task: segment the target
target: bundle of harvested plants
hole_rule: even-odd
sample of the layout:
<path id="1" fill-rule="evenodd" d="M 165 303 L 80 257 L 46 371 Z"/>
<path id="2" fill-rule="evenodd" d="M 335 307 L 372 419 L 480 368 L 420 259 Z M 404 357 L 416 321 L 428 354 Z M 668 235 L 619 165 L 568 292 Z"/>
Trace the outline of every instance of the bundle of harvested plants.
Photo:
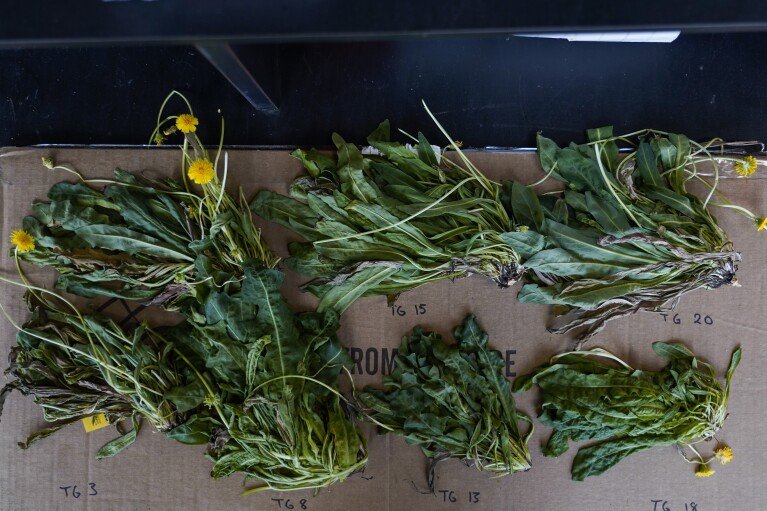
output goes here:
<path id="1" fill-rule="evenodd" d="M 22 326 L 14 325 L 18 329 L 16 346 L 11 349 L 8 368 L 5 373 L 13 378 L 0 392 L 0 413 L 5 398 L 13 389 L 32 397 L 42 409 L 45 420 L 54 424 L 30 435 L 26 442 L 18 444 L 24 448 L 72 423 L 103 413 L 111 425 L 132 417 L 133 429 L 100 449 L 95 456 L 99 458 L 113 456 L 134 442 L 139 426 L 139 418 L 143 418 L 160 431 L 170 431 L 185 420 L 185 415 L 174 406 L 169 396 L 178 387 L 185 385 L 185 379 L 171 346 L 164 342 L 159 334 L 144 323 L 131 328 L 123 328 L 114 321 L 99 314 L 81 314 L 68 300 L 28 284 L 27 303 L 32 315 Z"/>
<path id="2" fill-rule="evenodd" d="M 572 479 L 577 480 L 602 473 L 633 453 L 657 446 L 677 445 L 680 449 L 689 448 L 697 455 L 691 462 L 700 464 L 699 472 L 708 476 L 710 470 L 707 465 L 710 461 L 703 458 L 694 447 L 699 442 L 712 439 L 726 420 L 731 378 L 741 358 L 741 348 L 734 350 L 723 387 L 717 379 L 713 367 L 699 359 L 681 344 L 657 342 L 653 344 L 654 352 L 670 362 L 661 371 L 644 371 L 633 368 L 616 356 L 602 349 L 569 352 L 554 356 L 549 363 L 524 376 L 516 377 L 513 386 L 513 392 L 528 390 L 535 384 L 541 389 L 542 407 L 539 420 L 554 430 L 544 449 L 546 456 L 559 456 L 568 450 L 568 441 L 594 440 L 599 442 L 579 449 L 572 466 Z"/>
<path id="3" fill-rule="evenodd" d="M 291 198 L 267 191 L 259 192 L 250 208 L 259 215 L 293 230 L 307 241 L 289 244 L 291 257 L 285 262 L 289 268 L 315 278 L 305 288 L 321 297 L 320 309 L 332 307 L 341 312 L 359 296 L 386 295 L 391 302 L 402 292 L 427 283 L 476 273 L 487 277 L 503 288 L 519 280 L 523 270 L 516 245 L 528 246 L 537 235 L 522 230 L 501 203 L 506 190 L 483 175 L 464 157 L 460 164 L 442 158 L 420 133 L 414 148 L 391 141 L 389 124 L 386 120 L 367 138 L 374 151 L 363 152 L 334 133 L 335 155 L 331 156 L 315 151 L 296 150 L 293 155 L 302 161 L 308 174 L 295 180 L 290 189 Z M 520 186 L 513 191 L 523 200 L 533 193 Z"/>
<path id="4" fill-rule="evenodd" d="M 105 296 L 144 301 L 174 310 L 183 310 L 187 301 L 200 302 L 198 283 L 214 280 L 219 288 L 242 279 L 242 263 L 249 258 L 260 260 L 266 267 L 275 267 L 278 260 L 262 240 L 242 195 L 237 200 L 225 191 L 228 169 L 228 156 L 221 157 L 221 142 L 213 158 L 191 128 L 191 106 L 190 113 L 162 118 L 162 111 L 154 134 L 160 133 L 165 125 L 174 120 L 173 130 L 181 130 L 185 139 L 182 148 L 182 183 L 170 178 L 153 182 L 116 168 L 113 179 L 86 179 L 74 169 L 45 158 L 43 163 L 52 170 L 63 170 L 77 177 L 76 183 L 62 182 L 55 185 L 48 192 L 49 201 L 33 204 L 34 215 L 24 218 L 22 233 L 32 241 L 33 250 L 18 251 L 21 260 L 38 265 L 55 268 L 59 274 L 56 286 L 72 293 L 87 297 Z M 201 192 L 194 191 L 187 178 L 199 185 Z"/>
<path id="5" fill-rule="evenodd" d="M 684 136 L 648 130 L 622 136 L 614 136 L 610 127 L 588 131 L 589 143 L 560 148 L 549 139 L 538 136 L 538 150 L 543 171 L 566 185 L 564 192 L 543 196 L 534 206 L 541 221 L 534 228 L 546 237 L 546 248 L 526 261 L 528 282 L 518 295 L 521 302 L 555 305 L 558 319 L 550 330 L 560 334 L 585 326 L 580 336 L 581 343 L 599 331 L 607 321 L 643 310 L 664 311 L 674 307 L 682 295 L 696 289 L 713 289 L 736 282 L 735 274 L 740 256 L 709 210 L 712 205 L 735 208 L 758 223 L 762 220 L 745 209 L 730 204 L 715 190 L 719 175 L 718 166 L 722 161 L 743 159 L 711 154 L 714 141 L 701 145 Z M 707 197 L 701 198 L 687 191 L 687 181 L 694 181 L 708 187 Z M 619 153 L 619 143 L 632 149 L 626 154 Z M 714 177 L 701 172 L 707 163 Z"/>
<path id="6" fill-rule="evenodd" d="M 392 432 L 403 437 L 408 443 L 419 445 L 430 461 L 427 478 L 430 491 L 434 490 L 434 466 L 442 459 L 457 458 L 480 470 L 492 472 L 500 476 L 531 469 L 527 443 L 532 433 L 532 421 L 516 408 L 508 381 L 503 377 L 504 363 L 499 355 L 488 347 L 488 335 L 478 325 L 473 315 L 469 315 L 453 332 L 457 345 L 447 345 L 437 333 L 423 331 L 420 327 L 415 328 L 411 336 L 403 338 L 396 360 L 396 368 L 384 380 L 385 388 L 381 390 L 368 387 L 358 397 L 368 417 L 383 432 Z M 530 422 L 530 430 L 524 436 L 520 431 L 518 421 Z"/>
<path id="7" fill-rule="evenodd" d="M 339 318 L 333 311 L 293 314 L 279 291 L 283 278 L 283 273 L 246 261 L 244 281 L 240 292 L 229 297 L 239 310 L 252 312 L 249 317 L 229 316 L 213 323 L 191 321 L 168 335 L 172 341 L 204 376 L 187 387 L 175 403 L 181 409 L 194 410 L 186 423 L 167 434 L 182 443 L 208 444 L 208 454 L 215 463 L 211 474 L 217 478 L 240 472 L 247 477 L 261 480 L 266 484 L 244 493 L 265 488 L 280 490 L 322 487 L 341 480 L 366 466 L 367 456 L 364 439 L 352 421 L 353 417 L 338 390 L 338 374 L 351 363 L 335 335 Z"/>

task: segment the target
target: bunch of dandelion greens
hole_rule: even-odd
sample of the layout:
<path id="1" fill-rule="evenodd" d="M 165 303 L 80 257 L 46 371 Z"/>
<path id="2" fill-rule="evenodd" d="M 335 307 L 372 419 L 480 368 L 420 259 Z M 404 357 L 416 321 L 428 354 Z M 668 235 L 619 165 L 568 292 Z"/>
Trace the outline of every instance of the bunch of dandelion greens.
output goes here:
<path id="1" fill-rule="evenodd" d="M 390 375 L 385 377 L 383 390 L 368 387 L 357 396 L 368 419 L 379 426 L 379 431 L 400 434 L 408 443 L 419 445 L 430 461 L 427 478 L 430 491 L 434 492 L 434 469 L 437 462 L 450 458 L 457 458 L 478 469 L 502 476 L 530 469 L 530 455 L 526 446 L 533 430 L 531 420 L 516 408 L 508 382 L 503 376 L 504 364 L 498 353 L 488 349 L 488 334 L 481 329 L 473 315 L 469 315 L 462 324 L 454 329 L 455 345 L 446 344 L 438 334 L 415 328 L 411 336 L 403 338 L 396 360 L 396 366 Z M 523 436 L 518 425 L 520 421 L 531 423 L 529 432 Z"/>
<path id="2" fill-rule="evenodd" d="M 602 473 L 633 453 L 659 446 L 677 445 L 682 455 L 685 448 L 692 450 L 696 457 L 687 461 L 701 465 L 696 475 L 705 476 L 714 473 L 708 465 L 715 458 L 726 464 L 732 457 L 731 449 L 723 446 L 717 449 L 713 458 L 703 459 L 694 446 L 702 441 L 712 439 L 726 420 L 731 378 L 741 358 L 740 347 L 733 352 L 723 387 L 717 379 L 713 367 L 698 358 L 681 344 L 657 342 L 652 345 L 655 353 L 667 360 L 669 365 L 659 371 L 644 371 L 633 368 L 613 354 L 599 348 L 556 355 L 549 362 L 527 375 L 516 377 L 513 386 L 513 392 L 527 391 L 537 384 L 541 392 L 541 410 L 539 420 L 554 430 L 542 452 L 547 456 L 559 456 L 568 450 L 568 441 L 598 441 L 579 450 L 572 464 L 572 479 L 579 480 Z"/>
<path id="3" fill-rule="evenodd" d="M 185 302 L 195 302 L 201 299 L 196 289 L 202 279 L 213 280 L 226 273 L 230 279 L 216 279 L 219 289 L 242 278 L 241 264 L 248 258 L 260 260 L 266 267 L 274 267 L 279 261 L 263 242 L 242 195 L 236 200 L 225 191 L 228 162 L 226 155 L 221 158 L 221 142 L 213 164 L 207 151 L 193 132 L 196 125 L 183 114 L 158 121 L 156 132 L 169 120 L 174 120 L 185 137 L 182 149 L 182 184 L 171 178 L 160 181 L 150 181 L 119 169 L 114 170 L 114 179 L 85 179 L 73 168 L 44 159 L 46 167 L 67 171 L 77 177 L 76 183 L 60 182 L 48 191 L 48 201 L 33 204 L 34 215 L 23 219 L 23 233 L 33 240 L 34 250 L 19 250 L 21 259 L 37 265 L 55 268 L 60 273 L 55 287 L 86 297 L 105 296 L 144 301 L 175 310 L 183 309 Z M 192 191 L 186 180 L 187 175 L 201 187 L 202 194 Z M 223 163 L 222 179 L 218 177 L 220 159 Z"/>
<path id="4" fill-rule="evenodd" d="M 321 298 L 320 309 L 333 307 L 341 313 L 359 296 L 386 295 L 391 302 L 402 292 L 427 283 L 476 273 L 487 277 L 500 286 L 507 287 L 519 279 L 523 271 L 517 247 L 527 248 L 540 242 L 539 237 L 518 224 L 502 205 L 503 198 L 512 188 L 505 189 L 485 177 L 465 158 L 456 163 L 440 156 L 420 133 L 413 148 L 391 141 L 389 123 L 385 120 L 367 139 L 374 150 L 364 153 L 334 133 L 335 155 L 331 156 L 315 151 L 296 150 L 292 155 L 302 161 L 308 174 L 295 180 L 290 188 L 291 198 L 268 191 L 259 192 L 249 206 L 256 214 L 293 230 L 307 241 L 289 244 L 290 257 L 285 263 L 290 269 L 315 278 L 305 288 Z M 526 197 L 530 193 L 525 187 L 514 187 L 515 196 Z"/>
<path id="5" fill-rule="evenodd" d="M 239 293 L 230 296 L 231 301 L 242 303 L 241 309 L 256 313 L 245 323 L 229 316 L 215 323 L 190 321 L 173 333 L 171 340 L 195 366 L 202 368 L 211 376 L 208 390 L 199 382 L 194 382 L 182 393 L 187 397 L 182 408 L 195 410 L 188 421 L 167 435 L 183 443 L 209 444 L 208 455 L 215 462 L 211 474 L 217 478 L 240 472 L 248 478 L 259 479 L 267 485 L 246 492 L 267 488 L 281 490 L 322 487 L 341 480 L 364 467 L 367 461 L 364 439 L 352 421 L 353 417 L 338 390 L 337 379 L 340 372 L 351 365 L 335 334 L 338 327 L 338 316 L 333 311 L 293 314 L 279 291 L 283 278 L 282 272 L 245 262 L 245 279 Z M 216 405 L 214 409 L 201 406 L 212 402 Z M 236 338 L 235 326 L 243 337 Z"/>
<path id="6" fill-rule="evenodd" d="M 0 414 L 7 396 L 13 389 L 33 398 L 42 409 L 45 420 L 54 424 L 30 435 L 20 446 L 24 448 L 70 424 L 98 414 L 104 414 L 111 425 L 131 417 L 134 428 L 101 448 L 95 455 L 99 458 L 113 456 L 134 442 L 139 428 L 139 418 L 145 419 L 158 431 L 170 431 L 184 421 L 185 415 L 176 409 L 169 397 L 177 387 L 185 385 L 186 381 L 171 346 L 164 342 L 160 334 L 145 324 L 126 329 L 101 314 L 82 314 L 66 299 L 24 281 L 26 303 L 32 315 L 22 326 L 12 323 L 17 328 L 16 345 L 10 350 L 7 374 L 13 379 L 0 392 Z"/>
<path id="7" fill-rule="evenodd" d="M 543 170 L 548 176 L 565 183 L 565 191 L 540 196 L 532 205 L 538 222 L 532 227 L 547 239 L 543 250 L 526 260 L 527 282 L 517 297 L 521 302 L 554 305 L 558 318 L 549 330 L 555 333 L 564 333 L 580 328 L 579 346 L 604 327 L 607 321 L 643 310 L 664 311 L 674 307 L 682 295 L 697 289 L 714 289 L 726 284 L 736 284 L 735 274 L 740 256 L 709 210 L 712 205 L 735 209 L 763 228 L 766 222 L 744 208 L 731 204 L 716 189 L 719 179 L 719 165 L 724 162 L 734 163 L 737 173 L 744 175 L 755 170 L 755 160 L 712 154 L 712 147 L 717 141 L 699 144 L 682 135 L 646 130 L 622 136 L 613 136 L 611 127 L 588 130 L 589 143 L 560 148 L 552 141 L 538 135 L 538 152 Z M 703 199 L 686 190 L 690 180 L 705 186 L 708 191 Z M 619 153 L 619 144 L 630 148 L 627 154 Z M 713 173 L 703 173 L 709 167 Z"/>
<path id="8" fill-rule="evenodd" d="M 273 268 L 278 261 L 263 242 L 242 196 L 237 202 L 224 191 L 228 162 L 225 154 L 222 180 L 218 176 L 218 155 L 213 162 L 195 134 L 199 121 L 190 113 L 162 118 L 162 109 L 153 140 L 180 130 L 184 135 L 183 155 L 184 184 L 171 180 L 150 183 L 118 169 L 113 180 L 85 180 L 74 169 L 45 161 L 47 167 L 75 173 L 79 182 L 55 184 L 49 195 L 51 202 L 34 205 L 36 215 L 24 219 L 24 231 L 30 242 L 16 234 L 18 258 L 59 271 L 58 286 L 88 298 L 102 295 L 147 301 L 184 314 L 185 321 L 157 332 L 142 324 L 162 350 L 154 354 L 153 370 L 168 356 L 176 375 L 157 396 L 176 416 L 156 426 L 169 437 L 186 444 L 208 444 L 207 454 L 214 462 L 212 475 L 219 478 L 237 472 L 264 483 L 249 492 L 264 488 L 283 490 L 319 488 L 343 479 L 367 463 L 366 447 L 336 383 L 339 375 L 351 363 L 335 336 L 339 318 L 334 312 L 293 314 L 280 293 L 283 274 Z M 113 336 L 125 350 L 135 350 L 137 341 L 111 323 L 105 329 L 75 310 L 68 315 L 70 324 L 80 320 L 84 326 L 77 339 L 84 344 L 71 353 L 100 353 L 106 337 Z M 131 390 L 117 379 L 104 377 L 99 388 L 126 406 L 121 412 L 137 418 L 137 404 L 125 397 Z M 74 371 L 126 371 L 120 359 L 107 357 L 82 359 L 74 356 Z M 44 357 L 55 360 L 51 352 L 61 346 L 45 335 L 38 347 Z M 202 187 L 202 193 L 193 192 L 185 177 Z M 68 388 L 58 379 L 51 385 L 66 389 L 77 384 L 72 378 Z M 107 184 L 103 191 L 94 189 L 96 184 Z M 145 377 L 160 379 L 150 370 Z"/>

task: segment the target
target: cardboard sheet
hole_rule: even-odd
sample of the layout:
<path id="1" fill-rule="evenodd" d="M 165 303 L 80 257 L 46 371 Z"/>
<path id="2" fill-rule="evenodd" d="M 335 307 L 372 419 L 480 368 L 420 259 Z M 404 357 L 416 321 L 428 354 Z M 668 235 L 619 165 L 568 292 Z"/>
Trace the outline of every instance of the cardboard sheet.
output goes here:
<path id="1" fill-rule="evenodd" d="M 539 448 L 551 431 L 538 423 L 530 447 L 533 468 L 528 472 L 496 479 L 451 459 L 437 466 L 436 494 L 426 493 L 425 460 L 419 449 L 393 436 L 379 436 L 371 426 L 362 425 L 368 439 L 370 461 L 367 470 L 315 495 L 310 491 L 282 492 L 267 491 L 240 498 L 244 478 L 236 475 L 216 482 L 209 477 L 211 464 L 204 456 L 204 448 L 180 445 L 145 427 L 134 445 L 113 459 L 95 460 L 96 449 L 117 435 L 111 426 L 87 434 L 81 424 L 74 425 L 23 451 L 15 444 L 46 424 L 33 400 L 14 393 L 7 401 L 0 425 L 0 510 L 186 511 L 191 510 L 404 510 L 510 509 L 548 511 L 605 511 L 609 510 L 672 511 L 756 510 L 767 502 L 767 485 L 763 484 L 767 455 L 762 443 L 767 421 L 767 360 L 764 300 L 767 295 L 767 232 L 757 232 L 747 219 L 723 210 L 717 215 L 743 257 L 737 277 L 742 286 L 695 292 L 683 298 L 677 309 L 666 317 L 646 312 L 612 322 L 590 344 L 611 350 L 638 368 L 657 369 L 664 364 L 650 349 L 655 340 L 680 340 L 723 373 L 735 346 L 743 346 L 743 361 L 733 381 L 728 420 L 717 438 L 733 448 L 734 460 L 707 479 L 698 478 L 673 447 L 659 448 L 633 455 L 601 476 L 581 482 L 570 481 L 570 465 L 576 449 L 557 459 L 544 458 Z M 508 376 L 523 374 L 572 345 L 572 339 L 547 333 L 548 307 L 516 303 L 519 286 L 503 290 L 479 276 L 426 286 L 403 295 L 398 302 L 404 316 L 389 308 L 384 297 L 361 299 L 346 312 L 339 335 L 355 361 L 354 385 L 379 384 L 402 337 L 417 323 L 450 337 L 449 332 L 472 311 L 506 361 Z M 10 279 L 17 275 L 9 251 L 8 233 L 19 227 L 33 200 L 41 200 L 54 182 L 73 179 L 68 173 L 42 168 L 41 156 L 53 156 L 57 163 L 72 165 L 89 177 L 109 177 L 114 167 L 158 176 L 178 173 L 178 150 L 8 148 L 0 150 L 1 205 L 0 272 Z M 303 170 L 286 152 L 229 151 L 229 183 L 239 183 L 248 198 L 261 187 L 285 193 L 289 182 Z M 540 176 L 534 154 L 473 153 L 473 162 L 493 179 L 509 175 L 529 183 Z M 767 214 L 767 178 L 724 179 L 719 190 L 751 209 Z M 1 284 L 0 301 L 16 323 L 26 318 L 19 288 Z M 310 309 L 317 301 L 296 289 L 303 277 L 290 274 L 283 290 L 295 310 Z M 262 223 L 267 241 L 278 254 L 286 254 L 286 239 L 296 239 L 284 229 Z M 4 368 L 14 338 L 12 323 L 0 317 L 0 359 Z M 537 412 L 537 391 L 516 395 L 518 407 L 533 417 Z M 51 273 L 25 266 L 29 278 L 38 283 L 51 283 Z M 707 444 L 701 449 L 708 453 L 715 446 Z"/>

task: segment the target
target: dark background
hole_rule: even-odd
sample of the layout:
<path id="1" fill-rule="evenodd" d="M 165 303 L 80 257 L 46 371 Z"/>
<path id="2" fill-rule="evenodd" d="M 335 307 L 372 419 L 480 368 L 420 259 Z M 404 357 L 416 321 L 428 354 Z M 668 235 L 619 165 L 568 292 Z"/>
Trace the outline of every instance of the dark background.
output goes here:
<path id="1" fill-rule="evenodd" d="M 767 36 L 758 22 L 744 27 L 738 20 L 755 19 L 747 12 L 732 8 L 720 11 L 728 24 L 705 26 L 691 24 L 674 43 L 597 43 L 518 37 L 500 32 L 566 30 L 572 27 L 537 21 L 529 12 L 526 26 L 479 26 L 493 19 L 492 10 L 474 20 L 470 30 L 451 19 L 436 19 L 446 30 L 429 32 L 422 27 L 388 27 L 387 31 L 365 33 L 365 26 L 352 33 L 331 25 L 327 33 L 289 32 L 290 20 L 284 20 L 283 33 L 260 38 L 254 29 L 246 34 L 224 29 L 200 39 L 236 41 L 238 54 L 260 83 L 267 85 L 278 112 L 266 113 L 254 109 L 196 47 L 194 34 L 170 33 L 165 41 L 157 35 L 162 27 L 150 23 L 144 32 L 136 19 L 114 37 L 98 23 L 71 28 L 62 14 L 41 20 L 26 29 L 12 23 L 14 12 L 0 24 L 0 145 L 69 144 L 139 145 L 148 142 L 162 100 L 174 88 L 188 97 L 201 121 L 200 135 L 207 144 L 218 142 L 218 110 L 226 117 L 226 145 L 273 146 L 328 146 L 332 130 L 359 144 L 385 118 L 408 132 L 424 131 L 433 143 L 444 143 L 420 103 L 423 98 L 451 134 L 469 147 L 531 147 L 537 130 L 561 142 L 582 140 L 585 128 L 613 124 L 617 133 L 651 128 L 684 133 L 696 140 L 719 136 L 728 140 L 767 139 L 767 67 L 765 63 Z M 141 2 L 97 2 L 101 10 L 162 8 L 170 16 L 174 1 Z M 641 24 L 626 22 L 616 10 L 612 18 L 589 19 L 593 28 L 626 28 L 607 23 L 617 19 L 632 28 L 667 28 L 651 16 Z M 169 112 L 182 113 L 182 104 L 174 101 Z M 17 17 L 32 15 L 24 10 Z"/>

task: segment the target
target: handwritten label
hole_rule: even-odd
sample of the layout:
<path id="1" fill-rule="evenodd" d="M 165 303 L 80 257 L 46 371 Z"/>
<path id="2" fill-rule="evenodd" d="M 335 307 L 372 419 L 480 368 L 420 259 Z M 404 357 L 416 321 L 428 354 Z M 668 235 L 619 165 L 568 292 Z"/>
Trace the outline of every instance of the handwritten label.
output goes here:
<path id="1" fill-rule="evenodd" d="M 658 500 L 651 500 L 653 507 L 652 511 L 682 511 L 681 505 L 672 508 L 670 502 L 666 500 L 660 499 Z M 683 511 L 700 511 L 697 504 L 691 501 L 683 503 L 684 507 Z"/>
<path id="2" fill-rule="evenodd" d="M 86 489 L 78 489 L 78 485 L 64 486 L 60 486 L 59 489 L 63 492 L 64 498 L 73 498 L 78 499 L 84 496 L 92 497 L 98 495 L 95 483 L 89 482 Z"/>
<path id="3" fill-rule="evenodd" d="M 100 429 L 109 425 L 109 422 L 105 414 L 98 414 L 93 416 L 87 417 L 82 420 L 84 427 L 85 431 L 89 433 L 96 430 Z"/>
<path id="4" fill-rule="evenodd" d="M 472 491 L 468 491 L 464 494 L 453 490 L 438 490 L 435 494 L 436 498 L 441 498 L 442 502 L 449 503 L 456 503 L 460 501 L 464 501 L 472 504 L 476 504 L 480 503 L 480 492 Z"/>
<path id="5" fill-rule="evenodd" d="M 669 313 L 660 313 L 665 323 L 672 323 L 676 325 L 687 324 L 691 323 L 694 324 L 706 326 L 710 326 L 714 324 L 714 320 L 710 315 L 706 315 L 699 313 L 688 314 L 676 313 L 672 315 Z"/>
<path id="6" fill-rule="evenodd" d="M 295 509 L 299 509 L 304 510 L 308 509 L 306 499 L 301 499 L 296 501 L 292 499 L 272 498 L 271 500 L 276 503 L 279 509 L 288 509 L 290 510 Z"/>
<path id="7" fill-rule="evenodd" d="M 426 314 L 427 310 L 427 305 L 422 303 L 418 304 L 413 304 L 412 308 L 409 306 L 397 305 L 390 306 L 391 311 L 391 315 L 397 317 L 402 317 L 406 316 L 409 312 L 413 312 L 416 315 L 420 316 Z"/>
<path id="8" fill-rule="evenodd" d="M 362 479 L 368 481 L 374 479 L 374 476 L 371 474 L 366 474 L 366 471 L 367 467 L 363 467 L 360 471 L 356 472 L 356 475 Z"/>

